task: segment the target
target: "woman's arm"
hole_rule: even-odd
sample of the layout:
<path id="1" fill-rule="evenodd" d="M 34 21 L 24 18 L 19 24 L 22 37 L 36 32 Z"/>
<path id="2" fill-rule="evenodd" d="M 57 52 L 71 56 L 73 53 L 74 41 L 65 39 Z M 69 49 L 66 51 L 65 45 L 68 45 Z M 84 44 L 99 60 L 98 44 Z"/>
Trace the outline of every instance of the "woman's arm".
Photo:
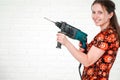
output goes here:
<path id="1" fill-rule="evenodd" d="M 88 53 L 84 53 L 76 48 L 66 37 L 64 34 L 58 33 L 57 36 L 57 41 L 64 45 L 72 55 L 72 56 L 85 66 L 87 66 L 85 67 L 89 66 L 94 63 L 103 55 L 105 51 L 98 48 L 94 46 L 92 46 Z"/>

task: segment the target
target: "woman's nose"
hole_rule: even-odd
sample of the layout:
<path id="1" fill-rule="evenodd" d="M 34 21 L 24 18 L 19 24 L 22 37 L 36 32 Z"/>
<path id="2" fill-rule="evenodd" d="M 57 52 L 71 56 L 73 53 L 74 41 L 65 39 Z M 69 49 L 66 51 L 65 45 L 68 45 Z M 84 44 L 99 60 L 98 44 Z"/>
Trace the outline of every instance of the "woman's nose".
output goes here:
<path id="1" fill-rule="evenodd" d="M 93 19 L 97 19 L 98 17 L 98 15 L 97 14 L 93 14 Z"/>

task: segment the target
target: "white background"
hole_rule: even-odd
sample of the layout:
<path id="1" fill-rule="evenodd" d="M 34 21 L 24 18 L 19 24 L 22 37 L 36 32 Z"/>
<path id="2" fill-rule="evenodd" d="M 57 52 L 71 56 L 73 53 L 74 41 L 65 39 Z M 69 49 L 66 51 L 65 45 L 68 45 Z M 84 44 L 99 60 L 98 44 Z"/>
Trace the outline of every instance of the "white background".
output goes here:
<path id="1" fill-rule="evenodd" d="M 65 21 L 88 34 L 88 42 L 90 42 L 93 37 L 99 32 L 99 27 L 96 27 L 93 22 L 91 18 L 91 5 L 93 1 L 94 0 L 0 0 L 0 80 L 80 80 L 79 74 L 78 72 L 78 68 L 79 62 L 74 59 L 64 46 L 62 46 L 62 49 L 56 49 L 56 34 L 59 30 L 54 24 L 44 19 L 44 17 L 48 17 L 54 21 Z M 110 76 L 110 80 L 120 80 L 119 73 L 120 75 L 120 51 L 117 56 L 117 58 L 113 67 L 111 70 Z M 116 4 L 116 12 L 118 17 L 119 23 L 120 21 L 120 9 L 119 11 L 120 5 L 119 6 L 120 1 L 118 0 L 113 0 Z M 77 47 L 78 47 L 78 41 L 70 39 L 71 42 Z"/>

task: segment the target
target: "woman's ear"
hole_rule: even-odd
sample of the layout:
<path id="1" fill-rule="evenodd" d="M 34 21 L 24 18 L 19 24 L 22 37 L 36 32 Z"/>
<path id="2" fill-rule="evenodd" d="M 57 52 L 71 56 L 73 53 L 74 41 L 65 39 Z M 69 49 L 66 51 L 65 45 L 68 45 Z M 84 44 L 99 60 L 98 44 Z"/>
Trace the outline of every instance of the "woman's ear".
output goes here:
<path id="1" fill-rule="evenodd" d="M 109 19 L 110 17 L 111 19 L 114 14 L 112 11 L 109 15 Z"/>

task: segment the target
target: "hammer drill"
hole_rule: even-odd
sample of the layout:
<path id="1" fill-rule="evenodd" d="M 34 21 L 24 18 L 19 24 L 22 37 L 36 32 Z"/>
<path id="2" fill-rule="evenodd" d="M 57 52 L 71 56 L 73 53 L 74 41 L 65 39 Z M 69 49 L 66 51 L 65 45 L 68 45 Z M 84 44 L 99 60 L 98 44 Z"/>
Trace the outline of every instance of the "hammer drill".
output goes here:
<path id="1" fill-rule="evenodd" d="M 70 38 L 78 40 L 82 43 L 82 48 L 84 48 L 85 50 L 86 46 L 87 38 L 87 34 L 76 28 L 70 25 L 65 22 L 60 21 L 62 22 L 55 22 L 45 17 L 43 18 L 45 19 L 52 22 L 60 29 L 61 29 L 60 33 L 62 33 L 69 37 Z M 56 48 L 61 48 L 61 43 L 57 42 L 57 44 Z"/>
<path id="2" fill-rule="evenodd" d="M 87 34 L 76 28 L 70 25 L 65 22 L 60 21 L 62 22 L 55 22 L 45 17 L 44 16 L 45 19 L 52 22 L 60 29 L 62 30 L 59 32 L 64 34 L 70 38 L 77 40 L 79 40 L 82 44 L 82 48 L 86 49 L 85 50 L 84 52 L 86 52 L 86 50 L 87 44 L 86 46 L 87 38 Z M 80 69 L 82 64 L 80 63 L 78 68 L 79 70 L 80 77 L 82 80 Z M 61 43 L 57 42 L 57 44 L 56 48 L 61 48 Z"/>

